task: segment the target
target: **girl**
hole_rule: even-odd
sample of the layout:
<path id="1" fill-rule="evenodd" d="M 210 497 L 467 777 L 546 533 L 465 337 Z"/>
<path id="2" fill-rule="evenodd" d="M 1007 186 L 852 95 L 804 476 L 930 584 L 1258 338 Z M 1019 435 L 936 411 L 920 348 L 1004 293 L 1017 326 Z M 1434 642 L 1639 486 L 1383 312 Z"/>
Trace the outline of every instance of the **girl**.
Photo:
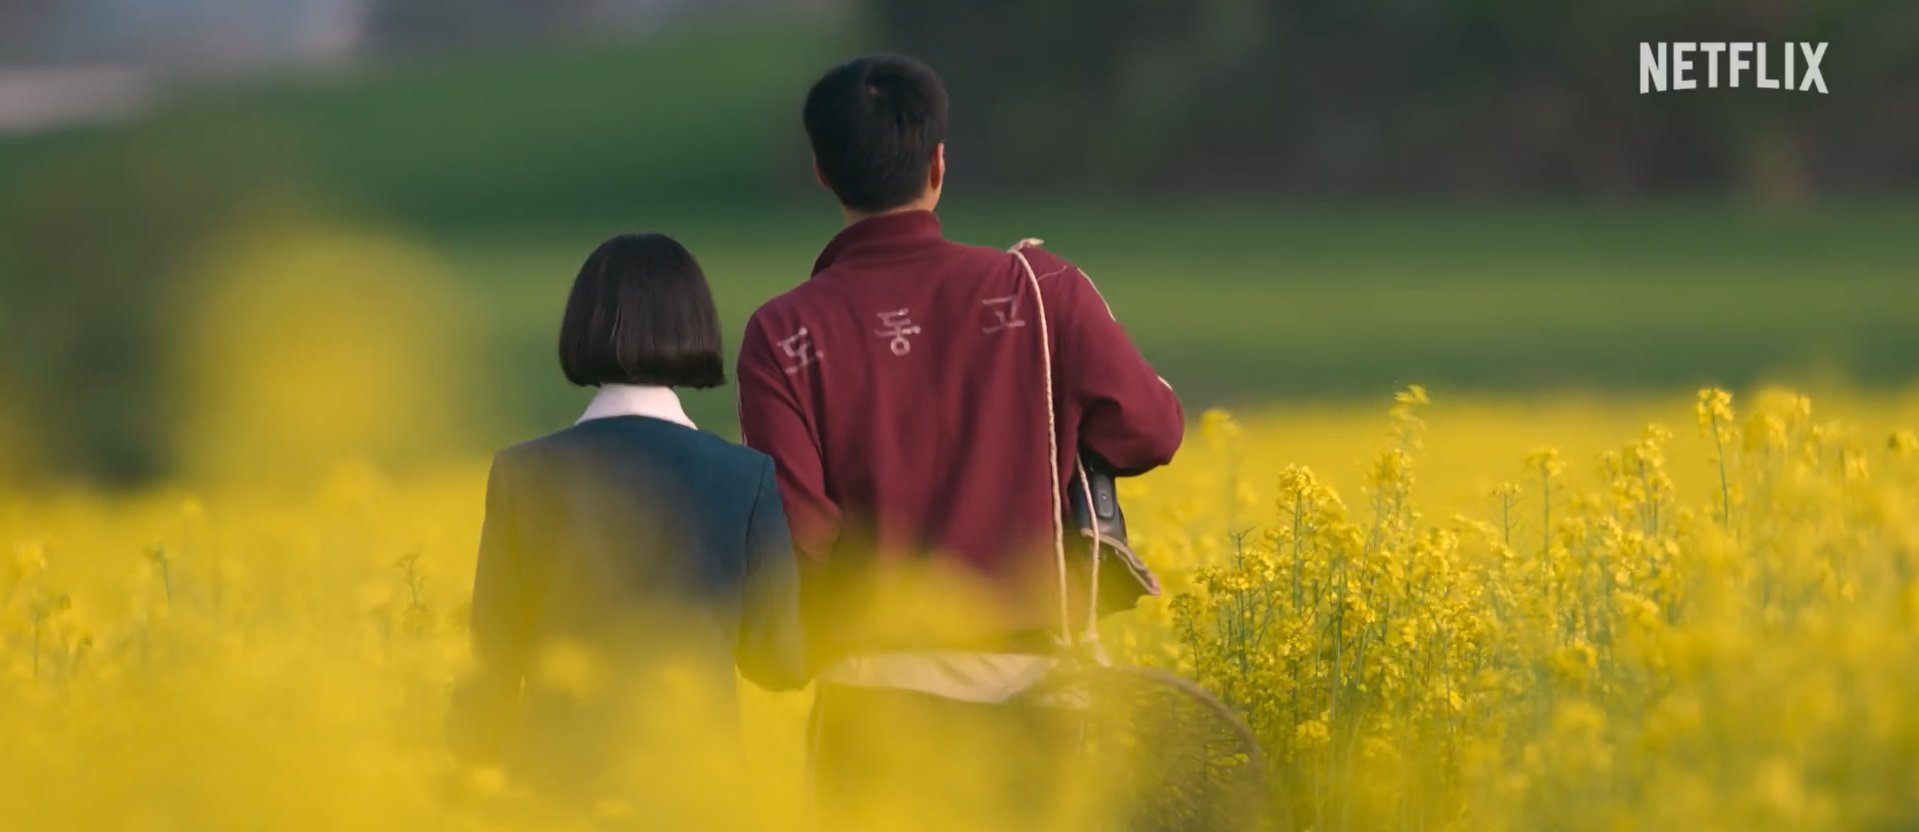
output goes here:
<path id="1" fill-rule="evenodd" d="M 568 297 L 559 339 L 560 366 L 570 383 L 599 388 L 576 425 L 500 452 L 491 467 L 472 609 L 472 635 L 477 667 L 455 702 L 456 746 L 471 759 L 498 759 L 551 785 L 574 787 L 603 778 L 670 725 L 685 727 L 718 717 L 727 731 L 736 729 L 733 667 L 764 688 L 787 689 L 805 684 L 795 559 L 770 457 L 695 429 L 673 388 L 713 388 L 725 383 L 718 322 L 708 285 L 691 253 L 669 236 L 623 234 L 602 244 L 585 262 Z M 702 693 L 688 695 L 689 677 Z"/>

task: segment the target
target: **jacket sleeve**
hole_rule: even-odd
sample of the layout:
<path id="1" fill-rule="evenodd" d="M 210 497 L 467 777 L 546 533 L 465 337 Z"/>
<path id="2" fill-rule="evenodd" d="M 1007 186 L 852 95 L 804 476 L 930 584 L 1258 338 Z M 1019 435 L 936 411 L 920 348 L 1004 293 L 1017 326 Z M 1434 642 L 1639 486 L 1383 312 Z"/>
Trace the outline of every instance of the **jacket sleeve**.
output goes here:
<path id="1" fill-rule="evenodd" d="M 773 465 L 769 460 L 763 468 L 748 525 L 736 657 L 742 675 L 761 687 L 771 690 L 789 690 L 801 687 L 808 681 L 800 608 L 797 563 Z"/>
<path id="2" fill-rule="evenodd" d="M 759 314 L 747 326 L 738 358 L 739 412 L 743 444 L 772 456 L 795 547 L 800 554 L 815 562 L 823 562 L 838 537 L 842 518 L 841 509 L 827 493 L 824 464 L 816 436 L 787 375 L 782 350 Z"/>
<path id="3" fill-rule="evenodd" d="M 531 591 L 515 532 L 505 456 L 495 458 L 488 480 L 483 525 L 471 607 L 471 635 L 475 667 L 456 689 L 449 713 L 451 742 L 455 751 L 467 759 L 482 762 L 497 758 L 516 707 L 531 651 Z"/>
<path id="4" fill-rule="evenodd" d="M 1180 446 L 1184 429 L 1184 412 L 1171 386 L 1153 370 L 1124 330 L 1093 283 L 1082 270 L 1059 258 L 1047 257 L 1053 262 L 1038 274 L 1047 275 L 1041 286 L 1048 291 L 1048 302 L 1063 306 L 1056 318 L 1063 328 L 1058 340 L 1061 379 L 1066 385 L 1065 393 L 1076 398 L 1082 414 L 1079 426 L 1079 447 L 1103 460 L 1117 475 L 1136 475 L 1170 462 Z"/>

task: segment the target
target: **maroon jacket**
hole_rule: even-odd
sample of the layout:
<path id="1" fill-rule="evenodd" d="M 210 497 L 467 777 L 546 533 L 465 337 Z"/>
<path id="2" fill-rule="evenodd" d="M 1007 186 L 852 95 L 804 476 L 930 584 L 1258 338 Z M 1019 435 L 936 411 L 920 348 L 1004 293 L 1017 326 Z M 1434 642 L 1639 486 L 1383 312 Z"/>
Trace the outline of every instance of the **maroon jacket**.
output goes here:
<path id="1" fill-rule="evenodd" d="M 841 231 L 819 255 L 811 279 L 760 307 L 746 328 L 739 355 L 740 413 L 744 443 L 773 457 L 801 564 L 803 592 L 814 602 L 830 575 L 921 557 L 941 558 L 1014 597 L 1032 596 L 1034 575 L 1047 575 L 1044 593 L 1054 593 L 1052 505 L 1040 329 L 1028 279 L 1014 254 L 946 241 L 933 212 L 915 211 L 868 218 Z M 1169 462 L 1182 441 L 1183 412 L 1172 390 L 1143 359 L 1086 275 L 1067 261 L 1038 248 L 1025 249 L 1040 282 L 1052 346 L 1059 471 L 1064 484 L 1076 446 L 1096 455 L 1119 473 L 1136 474 Z M 1057 606 L 1034 605 L 1008 626 L 1057 630 Z M 812 614 L 813 635 L 832 641 Z"/>

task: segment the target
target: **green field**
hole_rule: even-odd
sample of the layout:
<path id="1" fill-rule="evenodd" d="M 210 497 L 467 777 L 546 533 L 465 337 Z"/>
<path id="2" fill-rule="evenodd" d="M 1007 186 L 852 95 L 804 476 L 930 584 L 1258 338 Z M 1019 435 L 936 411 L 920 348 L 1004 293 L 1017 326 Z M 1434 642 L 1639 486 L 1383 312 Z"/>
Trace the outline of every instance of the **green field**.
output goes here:
<path id="1" fill-rule="evenodd" d="M 954 238 L 998 245 L 1037 235 L 1087 269 L 1152 360 L 1192 403 L 1233 403 L 1376 394 L 1408 382 L 1481 390 L 1566 389 L 1632 390 L 1776 380 L 1893 385 L 1912 380 L 1919 351 L 1919 286 L 1905 229 L 1919 225 L 1919 214 L 1901 208 L 1830 210 L 1802 219 L 1768 219 L 1700 208 L 1632 211 L 1398 210 L 1252 206 L 1188 208 L 1149 204 L 1057 204 L 970 197 L 960 190 L 950 196 L 945 225 Z M 717 292 L 729 330 L 737 330 L 757 303 L 805 278 L 818 248 L 836 231 L 837 216 L 826 201 L 785 212 L 744 210 L 724 219 L 639 210 L 627 218 L 521 235 L 441 236 L 443 248 L 486 299 L 502 367 L 530 391 L 549 389 L 555 378 L 550 343 L 567 282 L 597 238 L 623 227 L 663 229 L 677 234 L 701 257 Z M 540 394 L 525 406 L 528 418 L 555 419 L 572 401 Z M 731 398 L 715 393 L 699 403 L 708 418 L 725 417 Z"/>
<path id="2" fill-rule="evenodd" d="M 1817 205 L 1783 216 L 1722 203 L 1586 205 L 1311 202 L 1285 196 L 1237 202 L 1164 196 L 985 192 L 968 184 L 965 147 L 956 147 L 944 215 L 951 237 L 996 246 L 1034 235 L 1086 267 L 1152 360 L 1194 405 L 1374 395 L 1407 382 L 1480 390 L 1655 388 L 1777 379 L 1901 386 L 1919 376 L 1919 203 Z M 813 186 L 797 114 L 807 82 L 835 57 L 861 50 L 860 37 L 797 26 L 690 32 L 635 46 L 556 49 L 415 65 L 195 95 L 135 126 L 0 142 L 0 173 L 12 211 L 28 215 L 74 194 L 99 194 L 100 214 L 67 213 L 140 240 L 172 233 L 174 195 L 126 190 L 139 184 L 301 203 L 323 213 L 420 237 L 443 255 L 482 313 L 485 366 L 503 435 L 557 422 L 576 406 L 554 370 L 552 338 L 564 292 L 580 260 L 602 238 L 625 229 L 655 229 L 679 235 L 705 263 L 733 331 L 757 303 L 802 279 L 839 220 L 831 200 Z M 731 393 L 696 396 L 695 415 L 725 430 Z M 31 286 L 40 274 L 0 274 L 0 283 Z M 968 117 L 964 91 L 955 91 L 955 119 Z M 134 250 L 115 262 L 148 263 Z"/>

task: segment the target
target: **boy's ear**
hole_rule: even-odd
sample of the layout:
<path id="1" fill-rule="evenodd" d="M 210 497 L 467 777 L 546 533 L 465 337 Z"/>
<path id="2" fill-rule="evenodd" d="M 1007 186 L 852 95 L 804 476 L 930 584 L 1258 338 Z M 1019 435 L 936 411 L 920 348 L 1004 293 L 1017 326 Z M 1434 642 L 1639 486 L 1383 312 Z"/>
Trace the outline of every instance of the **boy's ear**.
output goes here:
<path id="1" fill-rule="evenodd" d="M 932 161 L 929 167 L 928 189 L 936 193 L 942 190 L 945 171 L 945 162 L 944 155 L 945 145 L 942 141 L 936 147 Z"/>
<path id="2" fill-rule="evenodd" d="M 819 165 L 817 157 L 815 156 L 812 164 L 817 183 L 822 187 L 832 192 L 832 187 Z"/>

